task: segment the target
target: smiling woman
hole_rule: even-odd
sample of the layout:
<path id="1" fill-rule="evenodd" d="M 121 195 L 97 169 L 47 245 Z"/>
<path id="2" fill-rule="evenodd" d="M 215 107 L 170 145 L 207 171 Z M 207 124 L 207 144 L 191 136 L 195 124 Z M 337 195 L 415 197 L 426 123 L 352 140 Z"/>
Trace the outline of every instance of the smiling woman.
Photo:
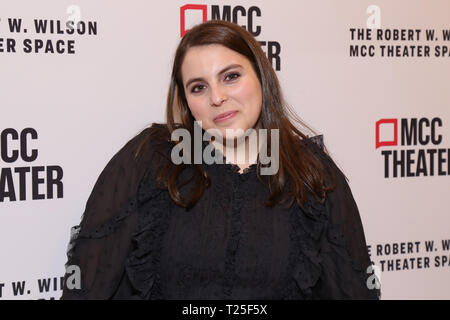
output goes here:
<path id="1" fill-rule="evenodd" d="M 194 118 L 198 121 L 202 121 L 202 127 L 206 130 L 216 127 L 226 138 L 226 129 L 240 129 L 245 130 L 257 127 L 262 105 L 262 90 L 257 76 L 249 60 L 244 56 L 226 47 L 216 44 L 190 48 L 187 52 L 182 67 L 182 74 L 187 103 Z"/>
<path id="2" fill-rule="evenodd" d="M 89 199 L 80 225 L 74 227 L 69 247 L 66 267 L 76 264 L 81 270 L 81 288 L 65 287 L 62 298 L 67 299 L 337 299 L 375 299 L 379 297 L 378 283 L 368 283 L 376 278 L 367 272 L 370 262 L 359 212 L 345 177 L 325 151 L 299 129 L 302 124 L 284 101 L 276 74 L 256 39 L 242 27 L 225 21 L 209 21 L 196 26 L 184 35 L 175 53 L 166 108 L 166 123 L 154 124 L 129 141 L 109 162 L 98 179 Z M 195 138 L 215 129 L 219 138 L 198 144 L 201 153 L 209 148 L 225 161 L 193 163 L 173 162 L 170 153 L 182 143 L 195 144 Z M 245 153 L 250 147 L 251 137 L 245 134 L 249 130 L 257 134 L 257 147 L 254 156 L 247 155 L 243 164 L 224 156 L 227 147 Z M 279 164 L 274 174 L 264 175 L 262 169 L 272 164 L 264 161 L 261 146 L 265 144 Z M 187 133 L 185 140 L 175 142 L 170 139 L 180 131 Z M 241 136 L 229 135 L 229 131 L 240 132 Z M 190 148 L 192 160 L 196 151 Z"/>

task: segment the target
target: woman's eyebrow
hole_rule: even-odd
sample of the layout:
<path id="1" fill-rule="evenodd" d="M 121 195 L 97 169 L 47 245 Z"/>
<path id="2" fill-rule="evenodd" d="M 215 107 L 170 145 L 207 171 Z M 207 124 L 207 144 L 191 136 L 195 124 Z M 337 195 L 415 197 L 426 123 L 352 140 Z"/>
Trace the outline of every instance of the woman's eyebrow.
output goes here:
<path id="1" fill-rule="evenodd" d="M 219 72 L 218 75 L 220 75 L 226 72 L 231 69 L 239 67 L 243 68 L 242 67 L 240 64 L 231 64 L 226 67 Z M 186 89 L 192 82 L 199 81 L 205 80 L 203 78 L 199 77 L 197 78 L 193 78 L 187 81 L 185 87 Z"/>

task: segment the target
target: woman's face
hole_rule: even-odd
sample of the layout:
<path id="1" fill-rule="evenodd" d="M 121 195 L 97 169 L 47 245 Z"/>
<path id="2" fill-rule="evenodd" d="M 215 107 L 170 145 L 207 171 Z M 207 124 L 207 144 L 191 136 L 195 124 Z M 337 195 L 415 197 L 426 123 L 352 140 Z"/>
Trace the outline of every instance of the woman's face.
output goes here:
<path id="1" fill-rule="evenodd" d="M 194 118 L 198 121 L 202 121 L 203 130 L 218 129 L 222 135 L 226 138 L 226 129 L 241 129 L 245 132 L 248 129 L 256 127 L 262 107 L 262 89 L 257 76 L 249 60 L 244 56 L 221 45 L 214 44 L 210 45 L 192 47 L 187 52 L 181 67 L 182 79 L 188 105 Z"/>

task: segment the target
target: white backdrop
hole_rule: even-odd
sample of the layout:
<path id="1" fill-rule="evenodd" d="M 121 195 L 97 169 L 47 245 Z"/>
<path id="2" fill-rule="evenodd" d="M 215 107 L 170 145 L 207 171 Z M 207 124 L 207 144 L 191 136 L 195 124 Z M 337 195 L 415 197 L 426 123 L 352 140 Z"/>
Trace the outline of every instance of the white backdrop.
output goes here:
<path id="1" fill-rule="evenodd" d="M 202 4 L 209 20 L 217 7 L 221 15 L 230 7 L 231 19 L 236 11 L 239 24 L 256 31 L 266 53 L 278 56 L 279 60 L 273 59 L 286 99 L 306 122 L 325 137 L 325 144 L 335 160 L 345 172 L 360 210 L 372 260 L 381 269 L 382 299 L 450 299 L 450 194 L 449 165 L 450 143 L 450 18 L 450 4 L 447 0 L 425 1 L 309 1 L 172 1 L 161 3 L 139 0 L 127 1 L 3 0 L 0 4 L 0 120 L 1 146 L 0 169 L 0 299 L 59 299 L 71 226 L 78 224 L 87 199 L 100 172 L 116 151 L 149 123 L 164 121 L 165 102 L 173 56 L 181 31 L 180 8 L 188 4 Z M 66 30 L 65 22 L 78 18 L 94 30 L 81 30 L 83 34 Z M 185 14 L 186 28 L 202 21 L 202 10 L 187 10 Z M 393 39 L 394 29 L 405 29 L 405 39 Z M 380 120 L 378 141 L 383 145 L 377 147 L 376 124 Z M 388 46 L 399 46 L 391 51 L 398 56 L 389 56 Z M 377 28 L 381 28 L 383 39 L 377 39 Z M 397 159 L 397 173 L 394 177 L 394 155 Z M 417 56 L 420 46 L 423 56 Z"/>

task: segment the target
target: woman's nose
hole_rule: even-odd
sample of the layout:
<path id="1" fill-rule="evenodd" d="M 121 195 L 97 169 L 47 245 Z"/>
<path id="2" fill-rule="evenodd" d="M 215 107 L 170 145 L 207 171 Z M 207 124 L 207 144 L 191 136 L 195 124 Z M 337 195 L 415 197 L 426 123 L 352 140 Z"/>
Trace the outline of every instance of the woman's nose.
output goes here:
<path id="1" fill-rule="evenodd" d="M 210 97 L 212 106 L 220 106 L 223 102 L 227 100 L 226 92 L 225 92 L 224 88 L 223 88 L 218 85 L 216 85 L 209 87 L 211 88 L 210 92 L 211 96 Z"/>

